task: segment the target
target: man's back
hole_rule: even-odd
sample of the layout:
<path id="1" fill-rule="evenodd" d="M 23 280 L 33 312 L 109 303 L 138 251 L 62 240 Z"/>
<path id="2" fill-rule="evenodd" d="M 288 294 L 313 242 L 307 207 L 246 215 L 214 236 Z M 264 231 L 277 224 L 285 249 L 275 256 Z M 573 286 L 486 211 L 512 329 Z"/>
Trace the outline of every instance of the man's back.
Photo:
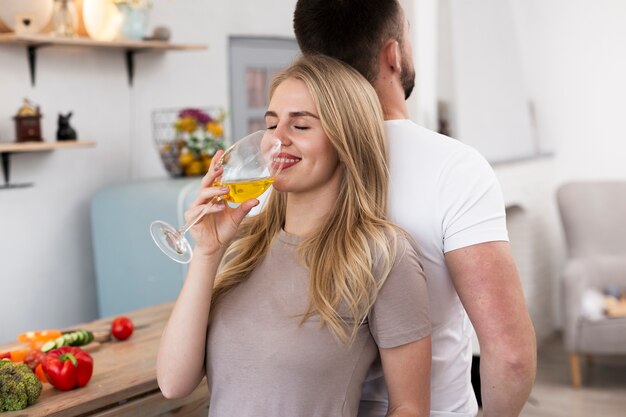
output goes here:
<path id="1" fill-rule="evenodd" d="M 390 205 L 390 219 L 408 231 L 417 242 L 427 279 L 431 303 L 433 356 L 431 384 L 431 415 L 437 415 L 436 411 L 445 410 L 464 416 L 475 416 L 478 407 L 470 383 L 471 344 L 472 328 L 454 287 L 445 263 L 444 254 L 449 251 L 484 242 L 508 240 L 502 195 L 498 183 L 490 166 L 475 150 L 455 140 L 423 128 L 408 120 L 392 120 L 385 123 L 389 143 L 391 180 Z M 378 381 L 364 388 L 364 399 L 375 398 L 381 393 Z M 373 404 L 366 401 L 362 407 Z"/>
<path id="2" fill-rule="evenodd" d="M 429 288 L 433 321 L 432 349 L 433 349 L 431 416 L 474 416 L 477 409 L 470 382 L 471 334 L 468 316 L 476 332 L 481 350 L 481 390 L 484 417 L 517 417 L 530 394 L 536 370 L 536 344 L 534 331 L 507 236 L 502 196 L 493 172 L 484 159 L 469 147 L 409 122 L 406 101 L 414 87 L 415 72 L 408 20 L 398 0 L 356 0 L 352 1 L 298 0 L 294 13 L 294 32 L 303 53 L 323 53 L 342 60 L 357 69 L 375 88 L 386 120 L 391 153 L 391 218 L 410 231 L 421 247 Z M 376 408 L 378 412 L 359 415 L 383 416 L 387 413 L 386 396 L 381 377 L 374 383 L 364 385 L 362 408 Z M 373 366 L 371 376 L 376 376 L 380 369 Z"/>

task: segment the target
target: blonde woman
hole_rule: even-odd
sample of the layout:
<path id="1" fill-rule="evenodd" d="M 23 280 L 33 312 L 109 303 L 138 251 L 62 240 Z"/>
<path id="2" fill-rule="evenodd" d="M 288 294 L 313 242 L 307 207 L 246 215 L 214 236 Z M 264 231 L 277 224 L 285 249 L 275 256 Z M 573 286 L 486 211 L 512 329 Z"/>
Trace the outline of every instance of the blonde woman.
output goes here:
<path id="1" fill-rule="evenodd" d="M 363 382 L 382 371 L 389 391 L 389 416 L 427 416 L 429 411 L 429 385 L 431 357 L 429 308 L 425 281 L 418 257 L 402 232 L 385 220 L 388 180 L 382 112 L 373 88 L 355 71 L 336 60 L 320 56 L 303 57 L 273 79 L 265 125 L 283 143 L 283 156 L 288 161 L 274 183 L 274 190 L 261 214 L 244 220 L 245 215 L 259 202 L 253 198 L 234 209 L 224 205 L 213 207 L 211 214 L 190 230 L 196 244 L 186 279 L 159 346 L 157 373 L 160 389 L 167 398 L 183 397 L 191 393 L 206 374 L 211 394 L 210 416 L 314 417 L 357 416 Z M 198 197 L 185 216 L 191 218 L 214 198 L 228 191 L 211 185 L 222 171 L 211 169 L 205 177 Z"/>

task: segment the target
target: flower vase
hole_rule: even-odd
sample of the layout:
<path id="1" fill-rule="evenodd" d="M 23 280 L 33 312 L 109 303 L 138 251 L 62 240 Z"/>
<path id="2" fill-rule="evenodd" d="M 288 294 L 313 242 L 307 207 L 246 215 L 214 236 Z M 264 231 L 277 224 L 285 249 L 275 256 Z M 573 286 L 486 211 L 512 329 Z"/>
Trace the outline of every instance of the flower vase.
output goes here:
<path id="1" fill-rule="evenodd" d="M 149 7 L 134 7 L 124 3 L 115 3 L 121 13 L 123 18 L 120 28 L 120 37 L 130 40 L 142 40 L 147 34 L 149 15 Z"/>

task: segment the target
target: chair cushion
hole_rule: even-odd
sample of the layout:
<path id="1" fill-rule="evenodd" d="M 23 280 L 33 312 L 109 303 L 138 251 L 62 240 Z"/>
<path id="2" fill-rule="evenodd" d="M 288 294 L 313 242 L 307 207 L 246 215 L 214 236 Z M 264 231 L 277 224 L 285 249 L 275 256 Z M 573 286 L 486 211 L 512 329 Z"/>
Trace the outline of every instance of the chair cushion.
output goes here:
<path id="1" fill-rule="evenodd" d="M 610 318 L 592 321 L 584 319 L 579 320 L 579 330 L 577 340 L 577 352 L 589 353 L 620 354 L 626 353 L 626 317 Z"/>

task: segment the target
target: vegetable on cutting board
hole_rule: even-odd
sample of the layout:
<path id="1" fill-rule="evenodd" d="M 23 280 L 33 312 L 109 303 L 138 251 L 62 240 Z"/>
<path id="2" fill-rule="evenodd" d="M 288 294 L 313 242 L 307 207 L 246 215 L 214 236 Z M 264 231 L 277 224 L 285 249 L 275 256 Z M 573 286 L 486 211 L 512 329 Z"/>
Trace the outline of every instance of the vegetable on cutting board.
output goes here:
<path id="1" fill-rule="evenodd" d="M 125 340 L 129 338 L 132 334 L 134 330 L 134 326 L 132 321 L 127 317 L 121 316 L 116 318 L 112 321 L 111 328 L 111 333 L 116 339 L 121 340 Z"/>
<path id="2" fill-rule="evenodd" d="M 31 331 L 19 334 L 17 340 L 21 342 L 29 343 L 32 349 L 40 349 L 47 342 L 62 336 L 62 331 L 56 330 L 48 329 L 50 330 L 45 330 Z"/>
<path id="3" fill-rule="evenodd" d="M 0 359 L 8 359 L 14 362 L 22 362 L 24 358 L 31 349 L 29 343 L 23 343 L 17 342 L 7 346 L 7 351 L 0 352 Z"/>
<path id="4" fill-rule="evenodd" d="M 46 355 L 46 354 L 36 349 L 32 349 L 26 355 L 23 360 L 24 364 L 28 366 L 41 382 L 48 382 L 43 371 L 42 366 L 42 362 Z"/>
<path id="5" fill-rule="evenodd" d="M 23 409 L 35 403 L 41 394 L 42 389 L 42 385 L 29 368 L 23 364 L 14 363 L 5 359 L 0 361 L 0 412 L 7 411 L 15 411 Z"/>
<path id="6" fill-rule="evenodd" d="M 91 378 L 93 371 L 93 359 L 89 353 L 84 351 L 78 347 L 63 346 L 47 353 L 42 362 L 43 370 L 49 382 L 56 388 L 60 390 L 66 391 L 85 386 Z"/>
<path id="7" fill-rule="evenodd" d="M 41 352 L 48 352 L 55 349 L 65 346 L 83 346 L 88 344 L 94 341 L 94 336 L 93 332 L 82 329 L 69 332 L 63 334 L 59 337 L 53 340 L 46 342 L 41 348 Z"/>

